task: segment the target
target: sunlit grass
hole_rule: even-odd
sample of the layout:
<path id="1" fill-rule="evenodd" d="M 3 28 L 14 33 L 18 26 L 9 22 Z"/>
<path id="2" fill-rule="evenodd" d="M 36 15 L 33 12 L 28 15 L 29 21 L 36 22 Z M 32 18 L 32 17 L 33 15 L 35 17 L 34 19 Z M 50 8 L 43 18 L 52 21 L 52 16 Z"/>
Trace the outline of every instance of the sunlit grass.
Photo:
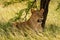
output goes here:
<path id="1" fill-rule="evenodd" d="M 10 23 L 2 23 L 0 22 L 0 40 L 60 40 L 60 10 L 59 9 L 57 11 L 55 10 L 57 7 L 58 3 L 56 2 L 56 0 L 55 1 L 53 1 L 50 3 L 50 6 L 49 6 L 49 12 L 47 17 L 46 26 L 44 30 L 44 32 L 39 32 L 37 33 L 32 29 L 29 26 L 26 26 L 26 27 L 19 27 L 19 29 L 17 27 L 12 27 Z M 21 6 L 17 4 L 17 6 L 16 6 L 16 3 L 14 7 L 12 5 L 10 5 L 10 9 L 9 6 L 5 8 L 3 8 L 3 9 L 1 8 L 2 7 L 2 5 L 0 6 L 0 14 L 1 16 L 0 17 L 3 16 L 3 13 L 2 12 L 4 12 L 6 17 L 5 18 L 6 20 L 8 20 L 6 19 L 7 16 L 9 16 L 8 18 L 9 19 L 9 17 L 10 17 L 12 16 L 15 15 L 14 13 L 16 12 L 19 11 L 19 7 Z M 6 13 L 7 13 L 7 16 L 6 16 Z M 9 16 L 9 14 L 11 15 L 11 16 Z M 13 8 L 12 10 L 11 8 Z M 5 11 L 4 9 L 6 9 Z M 11 10 L 9 11 L 9 9 Z M 15 9 L 15 11 L 13 11 Z M 10 13 L 8 14 L 8 12 Z M 11 15 L 13 13 L 13 15 Z M 23 6 L 23 5 L 22 5 Z M 16 9 L 15 9 L 16 8 Z M 8 10 L 7 10 L 8 9 Z M 7 11 L 8 11 L 8 12 Z M 11 14 L 10 14 L 11 13 Z M 2 14 L 2 15 L 1 14 Z M 4 19 L 3 19 L 4 20 Z M 1 20 L 0 20 L 1 21 Z"/>
<path id="2" fill-rule="evenodd" d="M 49 25 L 49 27 L 45 27 L 44 32 L 39 33 L 41 32 L 36 33 L 34 30 L 27 26 L 28 27 L 20 27 L 19 29 L 15 27 L 7 26 L 7 28 L 5 29 L 0 27 L 0 40 L 2 39 L 3 40 L 54 40 L 58 39 L 59 40 L 60 38 L 59 34 L 60 36 L 60 27 L 59 27 L 55 25 L 51 25 L 53 24 Z M 2 24 L 1 26 L 3 26 Z"/>

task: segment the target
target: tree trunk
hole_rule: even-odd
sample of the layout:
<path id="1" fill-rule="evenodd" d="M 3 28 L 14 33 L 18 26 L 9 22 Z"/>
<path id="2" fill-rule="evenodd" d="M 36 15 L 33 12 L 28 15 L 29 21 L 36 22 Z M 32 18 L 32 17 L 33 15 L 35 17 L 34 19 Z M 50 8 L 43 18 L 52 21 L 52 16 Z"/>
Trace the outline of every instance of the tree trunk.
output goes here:
<path id="1" fill-rule="evenodd" d="M 48 8 L 50 0 L 41 0 L 40 7 L 41 10 L 43 7 L 44 11 L 43 16 L 42 25 L 43 30 L 44 28 L 47 17 L 48 12 Z"/>

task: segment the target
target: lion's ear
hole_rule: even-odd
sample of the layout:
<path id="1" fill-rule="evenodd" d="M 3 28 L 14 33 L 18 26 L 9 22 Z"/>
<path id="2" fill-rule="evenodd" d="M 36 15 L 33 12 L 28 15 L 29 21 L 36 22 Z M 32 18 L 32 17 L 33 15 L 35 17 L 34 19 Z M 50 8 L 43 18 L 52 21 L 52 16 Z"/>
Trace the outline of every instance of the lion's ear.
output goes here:
<path id="1" fill-rule="evenodd" d="M 40 9 L 38 15 L 41 16 L 43 16 L 44 10 L 45 9 L 41 9 L 41 11 Z"/>
<path id="2" fill-rule="evenodd" d="M 31 12 L 33 15 L 36 11 L 37 10 L 32 8 L 31 11 Z"/>
<path id="3" fill-rule="evenodd" d="M 43 14 L 44 13 L 44 9 L 43 8 L 40 10 L 40 14 Z"/>

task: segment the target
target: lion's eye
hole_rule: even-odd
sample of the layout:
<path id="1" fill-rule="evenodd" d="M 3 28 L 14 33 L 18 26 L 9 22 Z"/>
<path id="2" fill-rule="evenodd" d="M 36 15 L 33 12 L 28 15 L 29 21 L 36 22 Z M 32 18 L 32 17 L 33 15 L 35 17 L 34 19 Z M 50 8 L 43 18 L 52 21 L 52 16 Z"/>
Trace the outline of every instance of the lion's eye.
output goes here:
<path id="1" fill-rule="evenodd" d="M 41 22 L 40 18 L 39 20 L 38 18 L 37 22 Z"/>
<path id="2" fill-rule="evenodd" d="M 39 22 L 39 19 L 36 21 Z"/>

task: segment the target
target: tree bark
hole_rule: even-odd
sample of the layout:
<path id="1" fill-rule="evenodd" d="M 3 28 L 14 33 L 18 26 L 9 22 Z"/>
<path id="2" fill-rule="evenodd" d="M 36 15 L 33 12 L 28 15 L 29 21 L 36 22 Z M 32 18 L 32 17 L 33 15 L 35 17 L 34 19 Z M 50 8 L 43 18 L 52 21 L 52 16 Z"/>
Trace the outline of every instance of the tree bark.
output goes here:
<path id="1" fill-rule="evenodd" d="M 43 16 L 42 25 L 43 30 L 44 28 L 47 17 L 48 12 L 48 8 L 50 0 L 41 0 L 40 4 L 40 8 L 41 10 L 43 7 L 44 10 Z"/>

